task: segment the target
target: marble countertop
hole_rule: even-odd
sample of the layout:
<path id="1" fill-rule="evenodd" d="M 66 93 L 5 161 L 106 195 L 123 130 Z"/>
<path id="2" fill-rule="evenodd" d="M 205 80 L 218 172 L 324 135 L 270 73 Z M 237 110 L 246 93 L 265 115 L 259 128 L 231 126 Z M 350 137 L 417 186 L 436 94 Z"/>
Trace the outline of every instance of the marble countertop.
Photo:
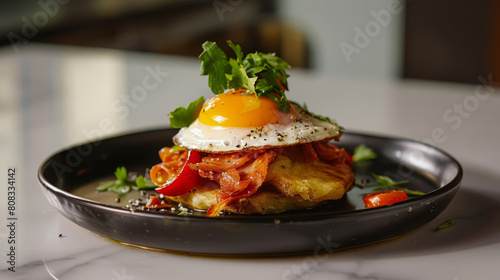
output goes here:
<path id="1" fill-rule="evenodd" d="M 385 81 L 341 78 L 297 70 L 291 70 L 289 98 L 308 105 L 312 111 L 335 118 L 341 125 L 351 130 L 408 138 L 430 143 L 452 154 L 464 167 L 464 177 L 459 192 L 446 210 L 433 221 L 394 240 L 323 255 L 319 258 L 313 255 L 265 258 L 213 258 L 147 251 L 121 246 L 74 224 L 65 218 L 45 199 L 37 178 L 37 170 L 41 162 L 52 153 L 70 145 L 121 133 L 168 126 L 166 114 L 179 105 L 186 104 L 202 95 L 210 96 L 205 77 L 199 77 L 199 63 L 197 59 L 125 52 L 110 50 L 28 44 L 15 53 L 9 48 L 0 49 L 0 150 L 1 160 L 0 219 L 4 225 L 0 227 L 0 279 L 103 279 L 107 280 L 158 279 L 426 279 L 452 280 L 473 279 L 497 279 L 500 247 L 500 178 L 499 151 L 500 88 L 494 87 L 490 77 L 478 77 L 478 86 L 413 80 L 401 81 Z M 12 232 L 8 226 L 8 168 L 15 168 L 16 190 L 15 228 Z M 10 239 L 15 239 L 15 272 L 9 270 Z M 449 219 L 457 221 L 454 227 L 435 232 L 436 226 Z"/>

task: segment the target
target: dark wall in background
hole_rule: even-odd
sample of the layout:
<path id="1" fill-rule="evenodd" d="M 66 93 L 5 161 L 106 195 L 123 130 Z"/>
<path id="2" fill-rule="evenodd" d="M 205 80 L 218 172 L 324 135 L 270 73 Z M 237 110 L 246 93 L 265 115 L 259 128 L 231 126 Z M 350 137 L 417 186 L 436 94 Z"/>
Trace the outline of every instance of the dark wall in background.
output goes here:
<path id="1" fill-rule="evenodd" d="M 197 56 L 201 51 L 201 44 L 207 40 L 215 41 L 229 52 L 224 41 L 229 38 L 242 45 L 244 52 L 262 51 L 267 52 L 276 52 L 295 67 L 310 67 L 310 50 L 306 34 L 281 21 L 277 13 L 275 0 L 247 0 L 241 1 L 219 0 L 146 0 L 142 1 L 98 0 L 81 1 L 62 1 L 67 3 L 59 6 L 53 16 L 49 11 L 48 21 L 37 29 L 35 36 L 26 38 L 33 42 L 109 48 L 160 53 Z M 492 76 L 493 81 L 500 82 L 500 1 L 490 0 L 459 1 L 453 0 L 407 0 L 405 12 L 403 70 L 401 77 L 477 84 L 479 76 L 487 77 Z M 8 46 L 12 43 L 7 36 L 10 32 L 22 35 L 27 21 L 44 21 L 38 15 L 48 9 L 39 5 L 40 1 L 21 0 L 17 1 L 0 0 L 0 45 Z M 55 0 L 41 2 L 59 3 Z"/>
<path id="2" fill-rule="evenodd" d="M 497 3 L 493 0 L 460 1 L 448 0 L 420 0 L 407 2 L 404 44 L 404 77 L 468 83 L 479 83 L 478 76 L 488 77 L 491 73 L 496 81 L 500 81 L 498 73 L 499 61 L 492 58 L 500 51 L 494 43 L 500 36 L 499 29 L 495 27 L 499 22 L 494 21 L 495 17 L 500 16 Z"/>
<path id="3" fill-rule="evenodd" d="M 0 45 L 8 45 L 12 43 L 8 33 L 15 33 L 28 38 L 30 42 L 34 42 L 119 49 L 180 55 L 197 56 L 202 52 L 201 44 L 208 40 L 217 42 L 226 52 L 231 53 L 225 41 L 231 39 L 242 46 L 244 53 L 257 51 L 268 52 L 275 52 L 295 67 L 309 67 L 308 47 L 304 34 L 283 22 L 276 16 L 275 3 L 271 0 L 251 0 L 243 1 L 221 0 L 150 0 L 143 2 L 130 2 L 91 0 L 87 1 L 72 2 L 56 7 L 42 7 L 35 2 L 22 1 L 10 4 L 11 18 L 0 18 Z M 27 36 L 26 31 L 31 31 L 26 22 L 34 23 L 43 21 L 42 13 L 48 18 L 47 23 L 39 26 L 35 36 Z M 115 3 L 111 5 L 102 3 Z M 5 4 L 5 0 L 0 0 Z"/>

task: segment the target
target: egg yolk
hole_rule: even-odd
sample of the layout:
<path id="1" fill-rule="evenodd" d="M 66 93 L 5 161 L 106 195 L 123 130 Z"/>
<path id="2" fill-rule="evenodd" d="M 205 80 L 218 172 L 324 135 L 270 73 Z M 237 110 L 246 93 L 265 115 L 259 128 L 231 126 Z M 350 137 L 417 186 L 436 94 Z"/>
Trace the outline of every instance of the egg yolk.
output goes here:
<path id="1" fill-rule="evenodd" d="M 214 96 L 203 106 L 198 118 L 201 123 L 211 126 L 236 127 L 261 127 L 271 123 L 279 123 L 284 113 L 279 111 L 276 103 L 267 97 L 258 97 L 254 94 L 241 94 L 241 91 L 231 91 Z"/>

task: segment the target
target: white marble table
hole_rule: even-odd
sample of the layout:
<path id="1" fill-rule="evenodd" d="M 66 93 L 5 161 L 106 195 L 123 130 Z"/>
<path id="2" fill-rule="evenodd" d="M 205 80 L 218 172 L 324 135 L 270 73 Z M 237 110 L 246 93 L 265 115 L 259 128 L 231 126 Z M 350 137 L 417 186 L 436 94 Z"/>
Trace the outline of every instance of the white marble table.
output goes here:
<path id="1" fill-rule="evenodd" d="M 390 82 L 342 79 L 299 71 L 291 71 L 289 98 L 306 103 L 310 109 L 320 114 L 331 116 L 347 129 L 402 137 L 431 142 L 455 156 L 463 165 L 465 173 L 461 188 L 449 207 L 432 222 L 395 240 L 320 256 L 303 256 L 272 258 L 209 258 L 145 251 L 121 246 L 100 237 L 70 222 L 55 210 L 44 197 L 36 176 L 38 165 L 50 154 L 69 145 L 109 135 L 168 125 L 166 114 L 180 104 L 185 105 L 201 95 L 210 96 L 205 77 L 199 77 L 199 64 L 196 59 L 121 52 L 109 50 L 73 48 L 28 44 L 16 54 L 8 47 L 0 49 L 0 180 L 2 184 L 0 191 L 0 279 L 103 279 L 107 280 L 158 279 L 435 279 L 443 280 L 482 279 L 498 279 L 500 259 L 500 158 L 498 121 L 500 117 L 500 89 L 492 87 L 487 77 L 478 77 L 484 84 L 479 86 L 419 81 Z M 16 169 L 16 255 L 15 272 L 8 271 L 8 240 L 12 235 L 7 226 L 7 170 L 11 167 Z M 435 233 L 436 226 L 449 219 L 457 221 L 454 227 Z"/>

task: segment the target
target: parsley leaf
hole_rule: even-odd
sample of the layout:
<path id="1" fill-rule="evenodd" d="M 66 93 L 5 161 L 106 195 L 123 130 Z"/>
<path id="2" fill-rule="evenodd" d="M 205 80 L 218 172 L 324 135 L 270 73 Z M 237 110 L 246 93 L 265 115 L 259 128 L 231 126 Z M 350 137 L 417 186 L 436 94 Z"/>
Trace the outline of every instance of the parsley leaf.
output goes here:
<path id="1" fill-rule="evenodd" d="M 137 185 L 138 189 L 140 189 L 146 186 L 147 183 L 145 178 L 142 176 L 138 176 L 135 181 L 136 185 Z"/>
<path id="2" fill-rule="evenodd" d="M 273 53 L 266 54 L 261 52 L 251 53 L 245 56 L 240 46 L 228 41 L 227 42 L 236 55 L 236 59 L 232 58 L 228 59 L 224 52 L 213 42 L 206 41 L 203 45 L 203 51 L 199 57 L 201 64 L 201 75 L 208 75 L 208 83 L 210 88 L 214 94 L 219 94 L 228 89 L 235 88 L 244 88 L 248 90 L 248 93 L 253 93 L 258 96 L 263 96 L 270 97 L 274 102 L 278 103 L 278 109 L 284 112 L 290 112 L 290 106 L 284 92 L 288 87 L 286 69 L 291 68 L 284 60 L 278 57 Z"/>
<path id="3" fill-rule="evenodd" d="M 123 167 L 118 167 L 114 173 L 115 176 L 117 180 L 123 183 L 127 180 L 127 172 L 126 168 L 122 166 Z"/>
<path id="4" fill-rule="evenodd" d="M 100 184 L 96 187 L 96 190 L 100 192 L 105 191 L 107 191 L 112 185 L 116 184 L 116 181 L 106 181 L 108 182 L 104 182 Z"/>
<path id="5" fill-rule="evenodd" d="M 122 194 L 130 192 L 132 190 L 142 190 L 155 189 L 156 187 L 152 181 L 145 179 L 142 175 L 137 177 L 135 181 L 129 179 L 129 175 L 126 168 L 122 166 L 123 167 L 118 167 L 114 173 L 117 180 L 107 181 L 102 183 L 97 186 L 96 190 L 100 192 L 106 191 L 113 192 L 118 194 Z"/>
<path id="6" fill-rule="evenodd" d="M 444 222 L 437 226 L 436 231 L 442 230 L 448 228 L 449 228 L 455 225 L 455 221 L 453 220 L 448 220 Z"/>
<path id="7" fill-rule="evenodd" d="M 408 195 L 416 196 L 425 195 L 425 193 L 421 191 L 413 190 L 411 190 L 407 188 L 397 188 L 402 190 Z"/>
<path id="8" fill-rule="evenodd" d="M 396 181 L 387 176 L 379 175 L 372 173 L 372 175 L 375 179 L 377 182 L 377 184 L 367 184 L 368 180 L 362 180 L 361 183 L 362 184 L 356 183 L 357 186 L 362 188 L 369 187 L 375 187 L 377 191 L 380 190 L 390 189 L 391 190 L 403 190 L 407 195 L 418 196 L 426 194 L 423 191 L 413 190 L 406 188 L 400 187 L 400 185 L 406 184 L 410 182 L 408 180 Z"/>
<path id="9" fill-rule="evenodd" d="M 189 126 L 198 116 L 201 109 L 205 100 L 203 96 L 190 103 L 187 108 L 181 107 L 176 108 L 176 109 L 169 113 L 170 123 L 171 128 L 180 128 Z"/>
<path id="10" fill-rule="evenodd" d="M 218 94 L 223 92 L 227 87 L 228 81 L 226 75 L 229 64 L 226 56 L 223 50 L 218 47 L 214 42 L 206 41 L 202 46 L 204 51 L 200 54 L 199 59 L 201 62 L 201 75 L 209 75 L 208 83 L 210 88 L 214 94 Z"/>
<path id="11" fill-rule="evenodd" d="M 189 213 L 187 211 L 183 211 L 177 214 L 179 216 L 188 216 Z"/>
<path id="12" fill-rule="evenodd" d="M 388 187 L 397 186 L 403 184 L 409 183 L 409 181 L 408 180 L 398 181 L 397 182 L 392 180 L 391 178 L 387 176 L 379 175 L 372 173 L 372 175 L 376 180 L 378 182 L 378 186 L 381 187 Z"/>
<path id="13" fill-rule="evenodd" d="M 240 63 L 242 62 L 244 55 L 242 50 L 241 47 L 242 46 L 236 45 L 229 40 L 228 43 L 228 44 L 233 50 L 237 56 L 237 62 Z"/>
<path id="14" fill-rule="evenodd" d="M 117 184 L 112 185 L 106 190 L 108 191 L 120 194 L 128 193 L 131 189 L 131 186 L 127 184 L 119 183 Z"/>
<path id="15" fill-rule="evenodd" d="M 277 73 L 274 69 L 269 69 L 264 71 L 259 72 L 260 78 L 261 78 L 258 82 L 256 86 L 257 96 L 264 96 L 270 98 L 275 102 L 278 103 L 278 109 L 286 113 L 290 113 L 290 105 L 288 100 L 285 94 L 283 89 L 281 87 Z M 283 94 L 276 96 L 275 93 L 281 91 Z"/>
<path id="16" fill-rule="evenodd" d="M 373 152 L 374 151 L 363 144 L 361 144 L 355 148 L 353 156 L 353 161 L 356 162 L 368 160 L 376 158 L 378 156 Z"/>
<path id="17" fill-rule="evenodd" d="M 229 75 L 230 79 L 229 81 L 228 88 L 234 88 L 241 87 L 246 88 L 249 92 L 250 93 L 255 93 L 256 90 L 254 85 L 256 80 L 257 80 L 257 77 L 251 77 L 253 78 L 248 77 L 247 73 L 243 67 L 238 61 L 231 58 L 229 62 L 230 65 L 232 70 L 231 75 Z"/>
<path id="18" fill-rule="evenodd" d="M 145 179 L 145 177 L 141 175 L 136 178 L 135 182 L 137 189 L 138 190 L 142 190 L 155 189 L 157 186 L 150 180 Z"/>

